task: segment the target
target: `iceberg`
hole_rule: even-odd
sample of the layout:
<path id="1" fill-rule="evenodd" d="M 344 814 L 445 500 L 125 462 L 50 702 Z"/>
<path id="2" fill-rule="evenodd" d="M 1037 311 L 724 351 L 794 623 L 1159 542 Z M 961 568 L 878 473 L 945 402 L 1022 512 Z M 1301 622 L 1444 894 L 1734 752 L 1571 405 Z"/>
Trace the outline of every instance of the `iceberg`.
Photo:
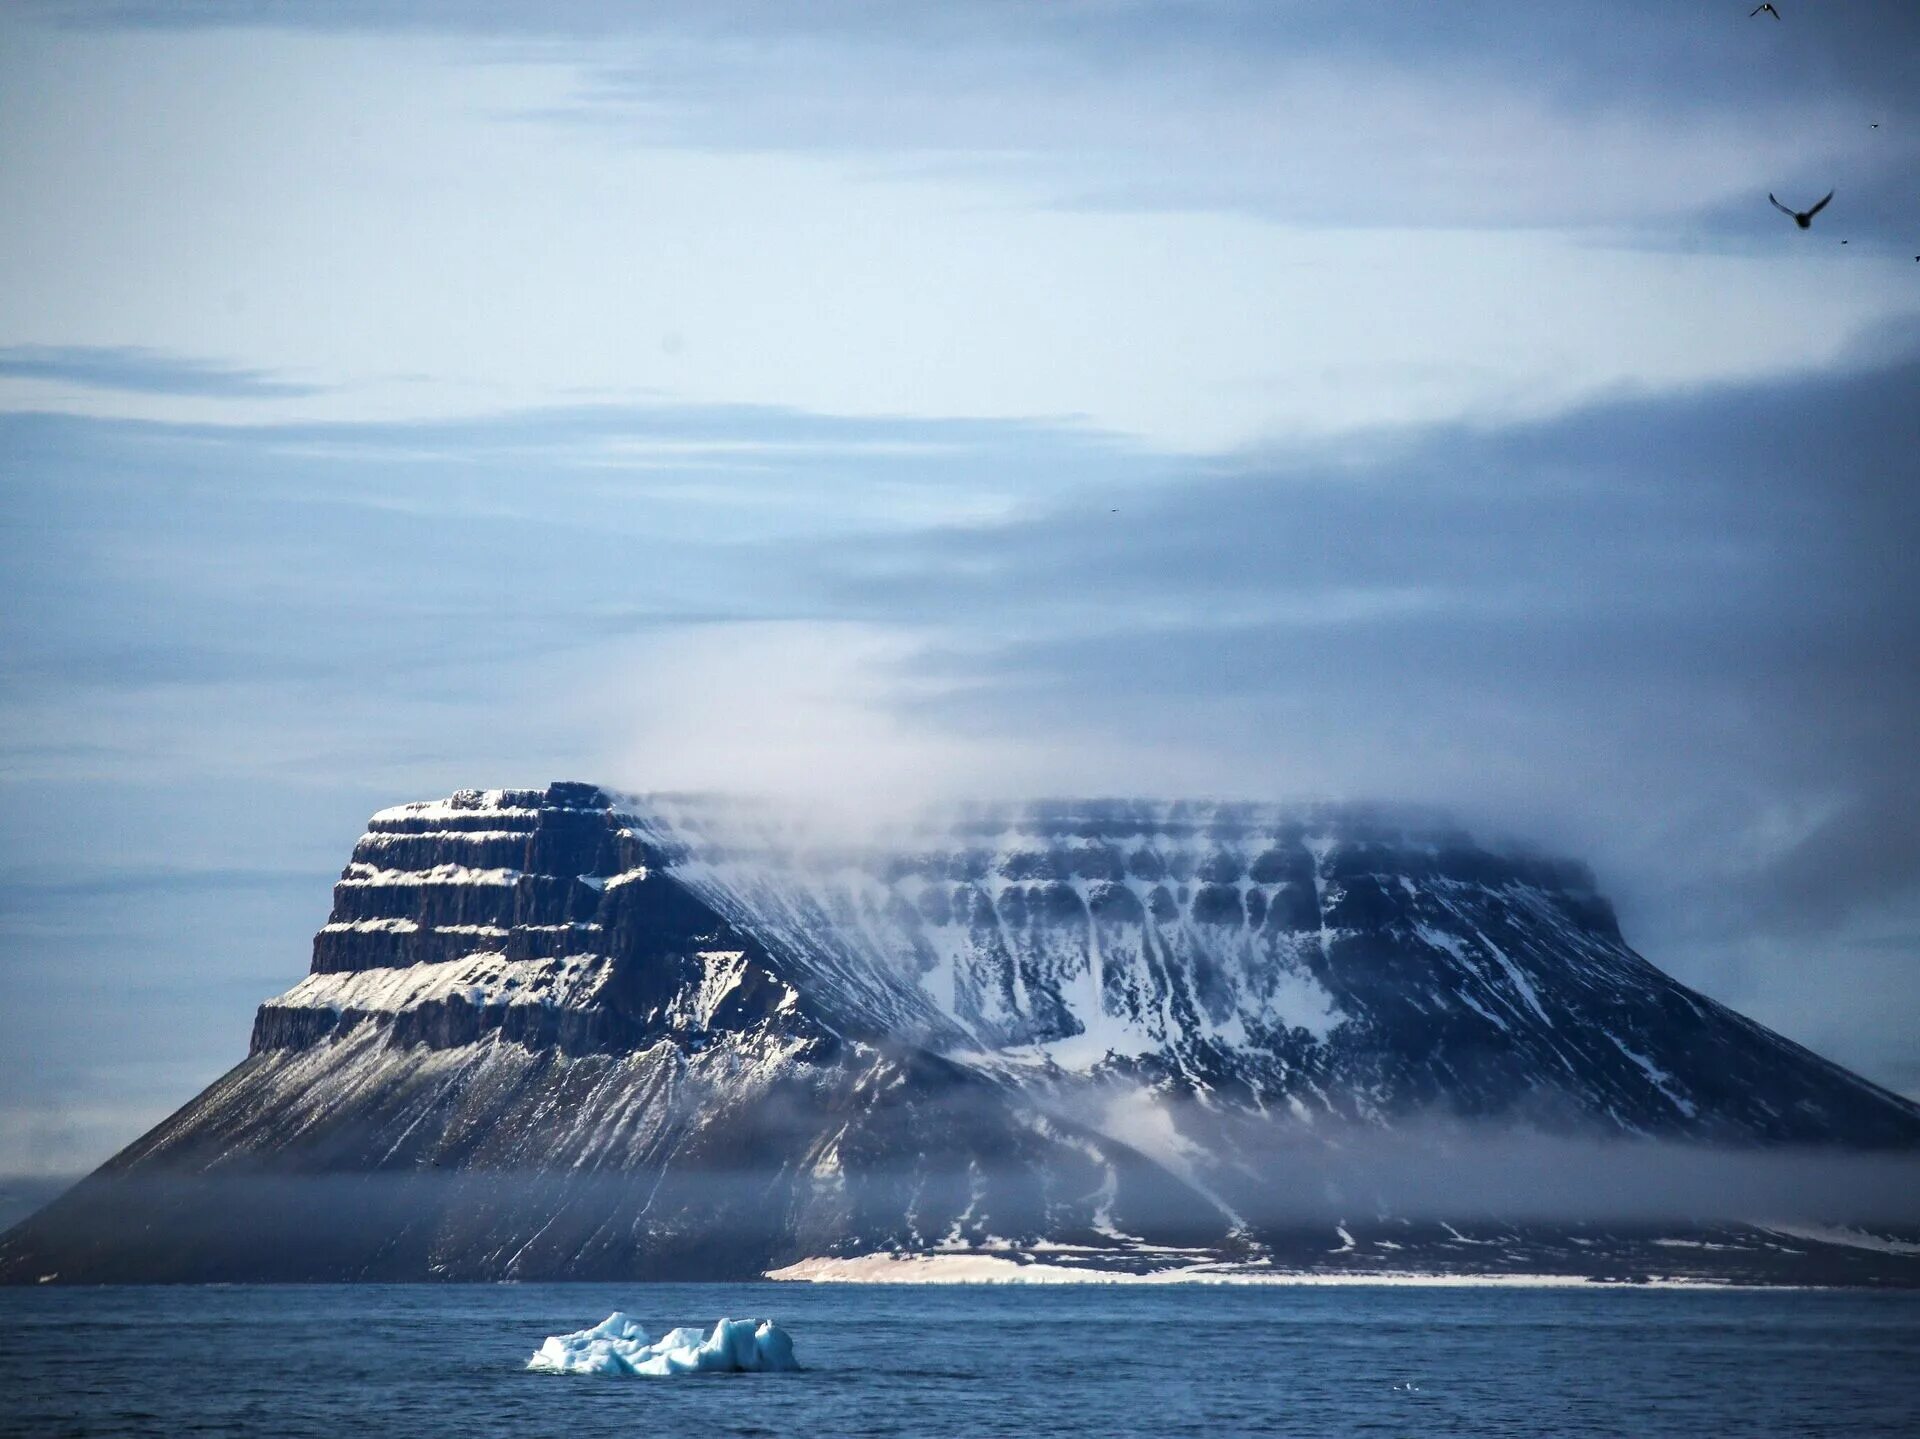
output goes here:
<path id="1" fill-rule="evenodd" d="M 591 1328 L 547 1338 L 526 1365 L 531 1370 L 550 1373 L 607 1374 L 659 1377 L 684 1374 L 750 1372 L 790 1372 L 799 1370 L 790 1336 L 770 1320 L 719 1320 L 708 1335 L 693 1327 L 675 1327 L 653 1342 L 639 1323 L 618 1311 Z"/>

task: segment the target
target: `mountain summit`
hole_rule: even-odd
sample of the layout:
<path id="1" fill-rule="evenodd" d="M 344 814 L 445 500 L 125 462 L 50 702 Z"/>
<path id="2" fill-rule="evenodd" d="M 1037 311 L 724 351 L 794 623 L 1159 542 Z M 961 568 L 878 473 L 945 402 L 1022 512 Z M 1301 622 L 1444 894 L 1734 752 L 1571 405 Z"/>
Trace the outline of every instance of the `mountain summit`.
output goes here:
<path id="1" fill-rule="evenodd" d="M 1529 1164 L 1511 1145 L 1630 1160 L 1663 1141 L 1746 1161 L 1782 1150 L 1906 1155 L 1920 1148 L 1920 1110 L 1676 982 L 1632 951 L 1584 867 L 1485 847 L 1440 817 L 1364 807 L 1065 801 L 966 809 L 850 842 L 742 800 L 616 796 L 588 784 L 467 792 L 376 813 L 340 878 L 306 978 L 260 1008 L 246 1060 L 60 1200 L 0 1240 L 0 1279 L 747 1278 L 766 1272 L 870 1277 L 926 1259 L 1116 1275 L 1508 1271 L 1907 1281 L 1920 1247 L 1804 1225 L 1675 1227 L 1671 1197 L 1569 1220 L 1564 1194 L 1508 1204 L 1463 1168 Z"/>

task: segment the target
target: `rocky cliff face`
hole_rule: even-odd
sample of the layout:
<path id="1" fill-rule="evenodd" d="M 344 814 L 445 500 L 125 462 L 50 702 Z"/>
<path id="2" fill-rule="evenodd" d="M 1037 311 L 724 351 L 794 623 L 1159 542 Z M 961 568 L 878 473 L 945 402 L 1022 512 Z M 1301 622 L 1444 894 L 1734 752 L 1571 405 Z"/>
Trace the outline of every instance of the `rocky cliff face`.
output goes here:
<path id="1" fill-rule="evenodd" d="M 765 942 L 805 982 L 874 1030 L 994 1067 L 1037 1066 L 1091 1074 L 1130 1073 L 1236 1104 L 1282 1109 L 1300 1119 L 1389 1123 L 1419 1111 L 1473 1118 L 1527 1116 L 1610 1133 L 1785 1142 L 1905 1143 L 1919 1135 L 1914 1108 L 1676 983 L 1629 949 L 1587 869 L 1564 861 L 1489 851 L 1443 821 L 1348 805 L 1299 810 L 1247 805 L 1065 802 L 977 813 L 852 849 L 800 844 L 716 806 L 654 801 L 629 820 L 680 883 Z"/>
<path id="2" fill-rule="evenodd" d="M 259 1010 L 248 1059 L 59 1203 L 0 1241 L 0 1278 L 731 1277 L 810 1257 L 889 1251 L 1051 1253 L 1122 1271 L 1186 1264 L 1356 1266 L 1355 1225 L 1311 1218 L 1274 1196 L 1361 1134 L 1492 1125 L 1594 1137 L 1907 1149 L 1920 1144 L 1920 1111 L 1670 980 L 1628 948 L 1586 871 L 1562 862 L 1486 850 L 1439 820 L 1354 808 L 1064 803 L 978 810 L 845 843 L 784 827 L 771 812 L 709 799 L 617 798 L 589 785 L 477 792 L 376 814 L 340 878 L 306 978 Z M 1620 1264 L 1631 1234 L 1596 1240 L 1487 1239 L 1386 1214 L 1376 1196 L 1368 1216 L 1397 1264 L 1447 1265 Z"/>

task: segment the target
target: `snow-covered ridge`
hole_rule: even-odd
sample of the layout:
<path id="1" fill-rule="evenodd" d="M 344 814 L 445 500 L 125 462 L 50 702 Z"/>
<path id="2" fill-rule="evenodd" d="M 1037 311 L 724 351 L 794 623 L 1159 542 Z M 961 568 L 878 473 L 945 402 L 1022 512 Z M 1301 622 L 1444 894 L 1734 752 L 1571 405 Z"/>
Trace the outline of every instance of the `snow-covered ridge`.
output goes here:
<path id="1" fill-rule="evenodd" d="M 441 864 L 418 870 L 385 869 L 357 861 L 349 864 L 338 884 L 346 886 L 453 885 L 511 885 L 520 878 L 521 871 L 507 868 L 478 869 L 456 864 Z"/>
<path id="2" fill-rule="evenodd" d="M 409 1012 L 478 982 L 482 1004 L 526 1002 L 491 986 L 489 965 L 589 955 L 618 974 L 669 961 L 621 947 L 650 932 L 650 910 L 683 891 L 735 937 L 670 961 L 680 972 L 658 988 L 651 1022 L 703 1033 L 729 997 L 767 986 L 837 1033 L 913 1043 L 1014 1086 L 1125 1073 L 1241 1097 L 1305 1124 L 1327 1119 L 1383 1124 L 1405 1108 L 1441 1102 L 1498 1112 L 1547 1094 L 1630 1135 L 1718 1125 L 1764 1128 L 1822 1121 L 1822 1102 L 1769 1100 L 1754 1083 L 1729 1096 L 1702 1086 L 1680 1035 L 1716 1020 L 1716 1008 L 1668 980 L 1627 947 L 1585 867 L 1521 850 L 1489 849 L 1434 812 L 1367 806 L 1112 800 L 964 806 L 854 833 L 772 805 L 702 796 L 611 796 L 585 785 L 557 785 L 546 791 L 486 790 L 380 812 L 336 890 L 336 911 L 315 941 L 315 984 L 276 1003 Z M 552 1003 L 598 1006 L 605 984 L 552 989 Z M 1185 1138 L 1130 1134 L 1177 1169 Z M 482 863 L 508 854 L 522 867 Z"/>
<path id="3" fill-rule="evenodd" d="M 580 1006 L 592 1000 L 610 976 L 610 962 L 603 955 L 575 954 L 562 959 L 510 960 L 503 953 L 480 951 L 452 961 L 408 967 L 312 974 L 267 1005 L 276 1010 L 328 1010 L 335 1014 L 394 1014 L 455 998 L 475 1007 L 507 1005 Z"/>
<path id="4" fill-rule="evenodd" d="M 1438 901 L 1451 886 L 1497 883 L 1519 903 L 1604 910 L 1584 869 L 1563 862 L 1489 855 L 1438 816 L 1380 808 L 1136 801 L 1063 801 L 963 809 L 885 828 L 863 843 L 809 833 L 803 819 L 743 802 L 652 796 L 621 800 L 632 830 L 659 848 L 674 874 L 735 923 L 874 1006 L 889 1025 L 956 1052 L 1040 1046 L 1053 1061 L 1073 1068 L 1195 1045 L 1233 1049 L 1294 1033 L 1324 1044 L 1350 1017 L 1317 974 L 1333 945 L 1356 931 L 1345 906 L 1354 876 L 1388 869 L 1411 891 L 1417 874 Z M 1502 972 L 1512 996 L 1528 994 L 1526 974 L 1510 965 Z"/>
<path id="5" fill-rule="evenodd" d="M 565 782 L 540 790 L 475 791 L 377 816 L 335 890 L 308 975 L 258 1013 L 250 1057 L 114 1162 L 112 1180 L 153 1178 L 134 1225 L 95 1222 L 87 1190 L 26 1237 L 0 1240 L 0 1279 L 367 1278 L 748 1278 L 802 1262 L 807 1277 L 1080 1279 L 1099 1272 L 1219 1283 L 1275 1273 L 1491 1272 L 1602 1277 L 1649 1272 L 1880 1275 L 1920 1236 L 1742 1239 L 1685 1226 L 1647 1237 L 1572 1235 L 1416 1221 L 1378 1197 L 1369 1156 L 1413 1152 L 1420 1176 L 1455 1164 L 1456 1131 L 1547 1131 L 1584 1147 L 1629 1137 L 1891 1149 L 1920 1147 L 1920 1111 L 1676 983 L 1631 950 L 1580 866 L 1484 846 L 1440 821 L 1357 808 L 1079 802 L 965 809 L 858 837 L 749 804 L 684 798 L 620 798 Z M 206 1224 L 232 1183 L 292 1179 L 354 1200 L 296 1206 L 245 1236 Z M 1300 1195 L 1340 1209 L 1300 1231 Z"/>
<path id="6" fill-rule="evenodd" d="M 372 817 L 370 827 L 375 829 L 405 822 L 461 822 L 481 813 L 500 818 L 515 818 L 531 822 L 537 820 L 543 806 L 543 796 L 541 790 L 464 790 L 447 799 L 406 803 L 377 811 Z"/>
<path id="7" fill-rule="evenodd" d="M 523 841 L 534 831 L 530 825 L 519 829 L 482 829 L 460 828 L 434 829 L 411 829 L 404 831 L 386 831 L 370 829 L 361 836 L 358 848 L 375 848 L 400 845 L 410 840 L 441 840 L 458 843 L 473 843 L 493 841 Z"/>

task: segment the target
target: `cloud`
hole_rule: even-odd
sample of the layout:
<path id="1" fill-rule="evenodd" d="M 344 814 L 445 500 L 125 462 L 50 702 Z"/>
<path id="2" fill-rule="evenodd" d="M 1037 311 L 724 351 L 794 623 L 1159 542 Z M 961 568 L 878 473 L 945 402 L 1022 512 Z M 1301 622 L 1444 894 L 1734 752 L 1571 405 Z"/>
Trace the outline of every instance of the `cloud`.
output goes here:
<path id="1" fill-rule="evenodd" d="M 915 683 L 897 663 L 911 650 L 911 641 L 880 627 L 804 621 L 703 626 L 667 632 L 619 655 L 611 668 L 609 691 L 594 697 L 619 750 L 609 780 L 630 790 L 705 790 L 786 795 L 852 809 L 925 797 L 979 780 L 978 763 L 964 744 L 903 723 L 900 713 Z"/>
<path id="2" fill-rule="evenodd" d="M 0 907 L 0 1169 L 84 1170 L 240 1057 L 254 1005 L 298 979 L 343 859 L 373 809 L 474 784 L 541 785 L 559 777 L 788 788 L 787 772 L 872 795 L 829 759 L 862 741 L 874 777 L 905 793 L 966 749 L 890 718 L 915 689 L 879 672 L 919 640 L 806 607 L 793 565 L 822 538 L 1010 516 L 1097 476 L 1126 489 L 1149 483 L 1165 466 L 1089 431 L 1036 423 L 856 418 L 661 404 L 571 407 L 456 421 L 346 424 L 164 424 L 49 414 L 0 414 L 0 525 L 31 539 L 0 552 Z"/>
<path id="3" fill-rule="evenodd" d="M 1463 791 L 1525 794 L 1556 769 L 1573 785 L 1601 791 L 1604 772 L 1690 769 L 1701 786 L 1753 762 L 1813 799 L 1844 773 L 1849 791 L 1911 782 L 1907 731 L 1920 695 L 1896 657 L 1916 652 L 1920 583 L 1902 557 L 1920 533 L 1920 494 L 1907 401 L 1920 379 L 1920 362 L 1906 358 L 1835 375 L 1611 401 L 1554 421 L 1492 429 L 1444 427 L 1335 450 L 1298 449 L 1195 468 L 1192 478 L 1129 496 L 1117 515 L 1096 496 L 1006 525 L 953 528 L 824 548 L 817 581 L 841 610 L 982 637 L 925 663 L 985 706 L 999 693 L 1083 728 L 1164 735 L 1203 715 L 1246 726 L 1208 736 L 1256 750 L 1255 733 L 1321 755 L 1328 784 L 1431 787 L 1433 750 L 1448 749 Z"/>
<path id="4" fill-rule="evenodd" d="M 1049 790 L 1408 799 L 1449 805 L 1488 829 L 1516 830 L 1594 859 L 1654 961 L 1822 1047 L 1849 1053 L 1905 1088 L 1920 1077 L 1906 1034 L 1920 1027 L 1913 953 L 1860 944 L 1910 927 L 1920 902 L 1920 767 L 1910 737 L 1920 731 L 1920 576 L 1907 558 L 1920 546 L 1920 473 L 1911 415 L 1920 358 L 1882 345 L 1839 374 L 1615 400 L 1546 422 L 1496 428 L 1441 427 L 1336 449 L 1299 448 L 1210 464 L 1111 508 L 1098 493 L 1017 521 L 822 545 L 810 560 L 813 582 L 833 612 L 897 625 L 919 641 L 902 659 L 901 709 L 915 723 L 989 748 L 1047 735 L 1059 766 Z"/>
<path id="5" fill-rule="evenodd" d="M 1912 1087 L 1913 950 L 1880 942 L 1920 924 L 1920 774 L 1909 739 L 1920 726 L 1916 580 L 1905 558 L 1920 541 L 1920 494 L 1907 401 L 1920 382 L 1913 340 L 1888 330 L 1836 373 L 1617 399 L 1528 425 L 1435 427 L 1205 459 L 1153 456 L 1047 426 L 812 417 L 766 410 L 605 407 L 413 425 L 162 426 L 25 416 L 0 421 L 19 471 L 5 501 L 42 539 L 6 559 L 11 697 L 1 717 L 14 774 L 47 785 L 153 779 L 283 786 L 348 772 L 372 804 L 463 785 L 585 776 L 641 789 L 714 787 L 894 800 L 1081 792 L 1380 798 L 1438 803 L 1595 860 L 1642 948 L 1684 978 L 1901 1087 Z M 269 862 L 214 846 L 210 868 Z"/>
<path id="6" fill-rule="evenodd" d="M 227 399 L 304 397 L 324 393 L 325 387 L 291 383 L 262 372 L 140 347 L 17 345 L 0 348 L 0 378 L 57 381 L 95 389 L 158 395 L 192 396 Z"/>
<path id="7" fill-rule="evenodd" d="M 1513 51 L 1402 45 L 1381 18 L 1373 41 L 1249 25 L 1247 43 L 1199 19 L 1085 10 L 1078 26 L 1021 20 L 1028 7 L 868 23 L 650 10 L 642 29 L 608 17 L 596 42 L 550 37 L 529 13 L 496 35 L 482 12 L 373 33 L 236 24 L 126 31 L 8 23 L 0 111 L 10 142 L 0 246 L 18 256 L 2 300 L 20 341 L 135 339 L 179 355 L 215 355 L 271 385 L 311 377 L 324 394 L 236 397 L 72 388 L 64 408 L 167 420 L 410 419 L 650 397 L 853 415 L 1061 417 L 1180 452 L 1435 419 L 1546 414 L 1624 385 L 1662 386 L 1825 365 L 1859 326 L 1914 306 L 1911 255 L 1886 251 L 1913 204 L 1900 130 L 1871 131 L 1846 94 L 1797 84 L 1716 108 L 1678 85 L 1662 106 L 1604 90 L 1562 94 Z M 1767 189 L 1841 187 L 1819 230 L 1801 234 L 1764 203 Z M 8 399 L 47 403 L 16 381 Z"/>
<path id="8" fill-rule="evenodd" d="M 1165 466 L 1091 433 L 1027 423 L 847 419 L 762 409 L 660 405 L 576 407 L 462 421 L 363 424 L 167 425 L 50 415 L 0 415 L 0 440 L 13 464 L 0 489 L 0 515 L 39 537 L 0 556 L 0 582 L 12 600 L 0 617 L 0 668 L 15 702 L 70 745 L 135 696 L 153 713 L 183 691 L 263 696 L 298 691 L 309 714 L 336 708 L 344 696 L 459 694 L 489 667 L 605 643 L 665 625 L 792 617 L 788 554 L 818 537 L 1000 519 L 1099 474 L 1125 487 L 1146 483 Z M 49 729 L 13 735 L 46 763 Z M 92 736 L 109 754 L 131 737 L 119 732 Z M 63 724 L 51 717 L 63 706 L 84 716 Z"/>
<path id="9" fill-rule="evenodd" d="M 1613 3 L 1603 18 L 1510 0 L 1465 10 L 1380 4 L 1142 3 L 788 6 L 751 0 L 732 4 L 337 4 L 48 6 L 71 23 L 144 27 L 248 26 L 452 37 L 577 61 L 584 79 L 570 100 L 527 112 L 696 148 L 854 155 L 899 170 L 1008 177 L 1059 206 L 1130 209 L 1228 209 L 1325 225 L 1640 226 L 1672 243 L 1720 211 L 1764 235 L 1766 189 L 1838 182 L 1848 194 L 1854 236 L 1892 241 L 1916 220 L 1905 176 L 1916 158 L 1918 107 L 1898 58 L 1920 45 L 1920 20 L 1898 3 L 1809 8 L 1780 26 L 1654 3 Z"/>
<path id="10" fill-rule="evenodd" d="M 1913 334 L 1890 327 L 1866 357 L 1847 338 L 1911 303 L 1912 255 L 1861 254 L 1919 232 L 1913 6 L 1808 7 L 1780 24 L 1629 0 L 1599 8 L 1250 4 L 42 5 L 3 16 L 12 340 L 139 338 L 153 347 L 19 345 L 0 354 L 9 399 L 174 423 L 0 416 L 0 522 L 29 539 L 0 554 L 0 793 L 16 815 L 0 867 L 40 850 L 140 870 L 194 845 L 208 869 L 278 864 L 311 834 L 319 885 L 366 807 L 464 784 L 587 778 L 820 789 L 1336 793 L 1441 801 L 1595 859 L 1652 957 L 1880 1077 L 1915 1084 L 1915 833 Z M 1801 236 L 1763 198 L 1832 187 L 1836 205 Z M 230 830 L 253 811 L 286 814 L 282 832 Z"/>

